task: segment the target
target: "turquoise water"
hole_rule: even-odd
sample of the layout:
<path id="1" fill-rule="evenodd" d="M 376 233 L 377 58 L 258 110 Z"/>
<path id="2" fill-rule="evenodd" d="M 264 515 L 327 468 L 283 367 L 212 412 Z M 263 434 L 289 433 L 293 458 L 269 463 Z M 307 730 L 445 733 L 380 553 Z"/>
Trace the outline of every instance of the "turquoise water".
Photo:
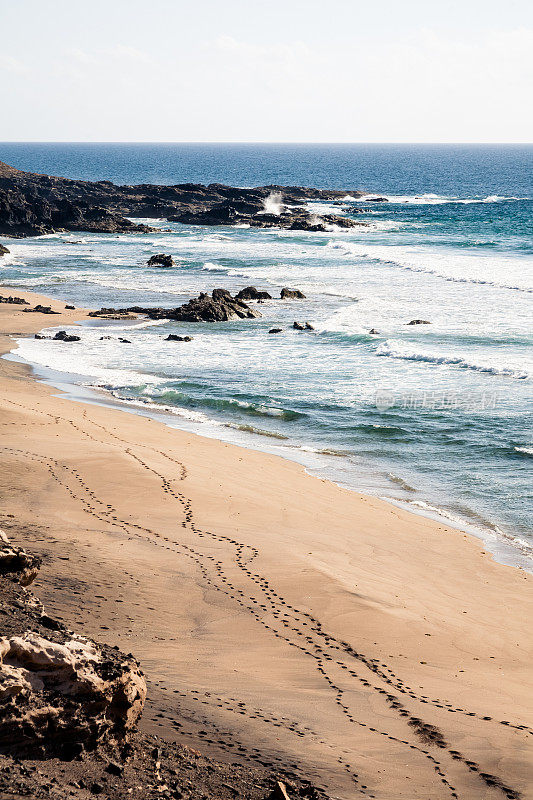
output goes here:
<path id="1" fill-rule="evenodd" d="M 525 549 L 533 544 L 531 525 L 532 394 L 531 375 L 533 265 L 531 147 L 387 146 L 0 145 L 0 159 L 26 169 L 90 179 L 109 178 L 121 183 L 202 181 L 241 184 L 290 183 L 367 189 L 388 196 L 389 203 L 362 203 L 368 228 L 316 234 L 240 228 L 204 228 L 152 222 L 171 231 L 139 236 L 64 234 L 7 242 L 12 254 L 0 265 L 0 281 L 49 294 L 82 305 L 177 305 L 200 291 L 222 286 L 233 291 L 251 284 L 278 296 L 281 286 L 297 286 L 307 295 L 304 301 L 261 304 L 262 319 L 213 325 L 137 322 L 126 334 L 133 344 L 120 345 L 115 324 L 84 327 L 79 346 L 24 340 L 17 351 L 26 359 L 53 369 L 84 374 L 84 381 L 141 408 L 170 409 L 177 425 L 293 457 L 341 483 L 399 500 L 421 510 L 441 509 L 456 521 L 469 523 Z M 173 254 L 177 266 L 166 271 L 146 267 L 148 256 L 159 251 Z M 162 339 L 171 332 L 194 336 L 190 344 L 170 344 Z M 311 321 L 316 331 L 304 334 L 291 329 L 293 320 Z M 415 317 L 431 321 L 429 325 L 408 326 Z M 277 336 L 267 334 L 273 324 L 285 329 Z M 340 209 L 314 204 L 317 212 Z"/>

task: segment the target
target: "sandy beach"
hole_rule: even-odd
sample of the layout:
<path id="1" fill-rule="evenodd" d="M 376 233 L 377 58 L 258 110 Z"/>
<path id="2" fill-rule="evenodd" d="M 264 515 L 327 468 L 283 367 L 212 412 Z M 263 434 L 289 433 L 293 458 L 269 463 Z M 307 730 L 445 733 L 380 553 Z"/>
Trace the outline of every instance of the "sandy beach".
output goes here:
<path id="1" fill-rule="evenodd" d="M 242 760 L 288 766 L 336 798 L 373 797 L 380 800 L 533 798 L 532 626 L 531 575 L 495 562 L 481 541 L 452 528 L 306 474 L 302 467 L 286 460 L 172 429 L 157 421 L 97 405 L 71 401 L 35 379 L 29 367 L 2 359 L 0 363 L 1 495 L 0 525 L 14 541 L 45 558 L 34 589 L 50 611 L 70 626 L 136 655 L 147 674 L 149 693 L 142 724 L 145 729 L 192 746 L 219 759 Z M 63 303 L 5 287 L 2 291 L 61 309 L 61 317 L 24 313 L 19 306 L 0 304 L 0 353 L 14 349 L 14 338 L 85 318 L 83 311 L 65 311 Z"/>

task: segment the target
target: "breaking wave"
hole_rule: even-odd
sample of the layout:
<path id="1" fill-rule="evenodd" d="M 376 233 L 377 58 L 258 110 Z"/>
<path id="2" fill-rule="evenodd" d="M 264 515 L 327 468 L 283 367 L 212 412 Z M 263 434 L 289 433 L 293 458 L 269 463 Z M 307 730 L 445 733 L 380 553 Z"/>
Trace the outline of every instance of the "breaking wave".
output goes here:
<path id="1" fill-rule="evenodd" d="M 442 355 L 414 350 L 405 345 L 393 340 L 387 340 L 378 346 L 375 352 L 376 356 L 389 357 L 402 360 L 423 362 L 438 365 L 448 365 L 490 374 L 504 376 L 516 379 L 525 379 L 529 377 L 527 372 L 507 367 L 475 363 L 457 355 Z"/>

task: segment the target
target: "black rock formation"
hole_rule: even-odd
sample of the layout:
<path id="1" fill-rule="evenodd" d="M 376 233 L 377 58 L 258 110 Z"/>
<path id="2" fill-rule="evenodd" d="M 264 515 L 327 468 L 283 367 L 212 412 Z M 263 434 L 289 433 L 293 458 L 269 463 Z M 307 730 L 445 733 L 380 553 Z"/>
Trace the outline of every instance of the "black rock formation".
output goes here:
<path id="1" fill-rule="evenodd" d="M 4 246 L 0 244 L 0 257 L 9 253 L 9 249 Z"/>
<path id="2" fill-rule="evenodd" d="M 54 314 L 59 314 L 60 312 L 52 310 L 51 306 L 44 306 L 38 303 L 35 307 L 22 310 L 26 313 L 31 313 Z"/>
<path id="3" fill-rule="evenodd" d="M 267 291 L 263 291 L 257 290 L 257 288 L 253 286 L 249 286 L 244 288 L 238 292 L 235 296 L 235 300 L 241 300 L 245 301 L 254 300 L 261 300 L 272 299 L 272 297 Z"/>
<path id="4" fill-rule="evenodd" d="M 171 255 L 168 255 L 163 253 L 159 253 L 152 256 L 148 259 L 147 264 L 149 266 L 158 266 L 167 268 L 174 266 L 174 261 Z"/>
<path id="5" fill-rule="evenodd" d="M 28 301 L 22 298 L 15 296 L 4 296 L 0 295 L 0 303 L 20 305 L 29 305 Z"/>
<path id="6" fill-rule="evenodd" d="M 299 290 L 297 289 L 285 288 L 287 287 L 281 289 L 280 298 L 283 299 L 305 299 L 305 295 Z"/>
<path id="7" fill-rule="evenodd" d="M 188 342 L 192 341 L 194 337 L 186 336 L 180 336 L 175 334 L 171 334 L 165 338 L 164 341 Z"/>
<path id="8" fill-rule="evenodd" d="M 117 186 L 108 181 L 91 182 L 24 172 L 0 162 L 0 234 L 18 237 L 39 235 L 56 231 L 71 230 L 109 233 L 132 232 L 151 232 L 150 227 L 133 223 L 129 217 L 150 217 L 188 224 L 221 225 L 247 224 L 253 227 L 277 227 L 315 231 L 327 230 L 332 225 L 347 227 L 364 224 L 342 216 L 330 215 L 319 217 L 302 206 L 309 200 L 341 201 L 347 194 L 360 198 L 365 192 L 351 189 L 334 190 L 299 187 L 267 186 L 245 189 L 216 184 L 203 185 L 199 184 Z M 269 196 L 279 198 L 280 214 L 267 213 Z"/>
<path id="9" fill-rule="evenodd" d="M 261 313 L 257 310 L 250 307 L 243 301 L 233 297 L 226 289 L 214 289 L 211 295 L 202 292 L 198 298 L 191 299 L 188 303 L 173 309 L 158 307 L 149 307 L 133 306 L 125 309 L 103 308 L 98 311 L 90 312 L 89 316 L 109 318 L 114 316 L 120 318 L 130 314 L 142 314 L 147 316 L 151 319 L 166 319 L 189 322 L 200 322 L 205 321 L 212 322 L 227 321 L 238 318 L 243 319 L 261 317 Z"/>
<path id="10" fill-rule="evenodd" d="M 53 338 L 53 340 L 65 342 L 73 342 L 80 341 L 80 337 L 76 335 L 71 335 L 67 334 L 65 330 L 60 330 L 62 331 L 57 332 Z"/>
<path id="11" fill-rule="evenodd" d="M 419 319 L 414 319 L 407 323 L 409 325 L 422 325 L 431 324 L 430 322 L 425 320 Z"/>

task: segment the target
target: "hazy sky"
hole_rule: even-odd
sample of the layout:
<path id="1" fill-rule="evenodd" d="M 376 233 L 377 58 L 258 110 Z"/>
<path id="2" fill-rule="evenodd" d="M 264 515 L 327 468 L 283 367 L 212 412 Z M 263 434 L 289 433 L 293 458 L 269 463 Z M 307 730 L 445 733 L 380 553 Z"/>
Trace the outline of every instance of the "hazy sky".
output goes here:
<path id="1" fill-rule="evenodd" d="M 0 140 L 123 141 L 533 142 L 533 4 L 528 0 L 217 0 L 0 0 Z"/>

